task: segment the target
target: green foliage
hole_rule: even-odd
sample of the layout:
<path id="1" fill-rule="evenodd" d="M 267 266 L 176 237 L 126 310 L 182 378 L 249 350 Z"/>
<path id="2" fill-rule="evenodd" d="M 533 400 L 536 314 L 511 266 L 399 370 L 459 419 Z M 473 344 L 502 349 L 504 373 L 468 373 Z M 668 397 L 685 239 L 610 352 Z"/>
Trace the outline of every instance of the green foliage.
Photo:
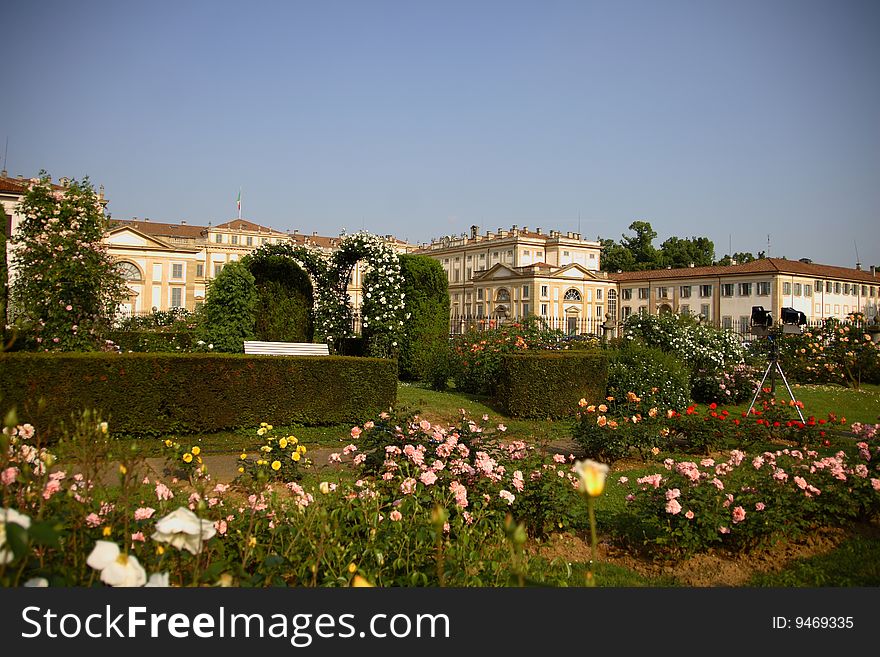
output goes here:
<path id="1" fill-rule="evenodd" d="M 15 323 L 31 335 L 38 349 L 49 351 L 73 351 L 94 350 L 101 347 L 103 334 L 108 330 L 119 303 L 129 293 L 117 266 L 101 242 L 108 223 L 102 206 L 88 178 L 81 182 L 71 181 L 60 194 L 52 189 L 48 175 L 43 171 L 41 179 L 22 198 L 18 209 L 24 218 L 12 242 L 17 246 L 13 259 L 15 278 L 12 289 L 12 305 Z"/>
<path id="2" fill-rule="evenodd" d="M 715 371 L 698 370 L 692 375 L 691 386 L 691 395 L 694 401 L 701 403 L 711 403 L 734 404 L 746 401 L 750 401 L 758 386 L 760 375 L 755 368 L 745 364 L 738 364 L 725 370 Z"/>
<path id="3" fill-rule="evenodd" d="M 313 291 L 312 284 L 306 272 L 291 259 L 275 255 L 271 255 L 258 259 L 244 258 L 243 263 L 254 276 L 258 298 L 255 319 L 255 333 L 258 340 L 265 341 L 296 342 L 311 342 L 314 334 L 312 319 Z"/>
<path id="4" fill-rule="evenodd" d="M 808 383 L 837 383 L 859 389 L 862 383 L 880 384 L 880 344 L 873 342 L 870 332 L 874 330 L 861 313 L 851 313 L 846 323 L 834 318 L 826 319 L 821 326 L 810 328 L 800 335 L 778 335 L 774 338 L 779 347 L 779 358 L 787 376 L 797 381 Z M 767 339 L 754 342 L 753 347 L 760 358 L 765 358 L 769 345 Z"/>
<path id="5" fill-rule="evenodd" d="M 607 394 L 616 400 L 625 398 L 631 391 L 643 400 L 645 404 L 662 408 L 683 408 L 688 405 L 690 398 L 690 375 L 688 369 L 674 356 L 652 347 L 631 344 L 611 354 L 608 370 L 608 383 Z"/>
<path id="6" fill-rule="evenodd" d="M 689 316 L 669 313 L 655 315 L 639 314 L 627 316 L 623 328 L 623 342 L 640 342 L 648 346 L 658 348 L 673 355 L 688 365 L 692 371 L 703 370 L 716 372 L 730 367 L 743 361 L 744 353 L 739 337 L 733 332 L 698 323 L 696 319 Z"/>
<path id="7" fill-rule="evenodd" d="M 310 464 L 306 457 L 307 447 L 301 443 L 297 437 L 292 435 L 273 436 L 273 425 L 263 422 L 256 432 L 262 443 L 256 451 L 256 457 L 251 459 L 245 451 L 239 457 L 239 474 L 236 479 L 239 483 L 254 482 L 264 484 L 268 481 L 281 481 L 285 482 L 296 481 L 302 477 L 301 467 Z"/>
<path id="8" fill-rule="evenodd" d="M 396 364 L 391 361 L 342 357 L 292 357 L 209 354 L 79 354 L 61 355 L 14 353 L 0 356 L 0 395 L 3 412 L 15 406 L 20 416 L 40 428 L 56 429 L 74 413 L 93 408 L 110 421 L 114 431 L 139 434 L 206 432 L 255 425 L 266 420 L 278 425 L 303 424 L 333 424 L 356 421 L 393 405 L 396 395 Z"/>
<path id="9" fill-rule="evenodd" d="M 115 330 L 107 333 L 107 339 L 111 341 L 123 352 L 135 352 L 139 353 L 150 352 L 188 352 L 194 349 L 195 345 L 192 332 L 184 332 L 155 331 L 143 330 L 138 331 L 132 330 L 127 331 Z"/>
<path id="10" fill-rule="evenodd" d="M 449 364 L 457 388 L 465 392 L 490 395 L 495 393 L 502 354 L 538 349 L 559 349 L 561 340 L 564 336 L 560 331 L 548 330 L 538 317 L 529 317 L 522 321 L 483 330 L 471 329 L 464 334 L 455 338 L 449 352 Z"/>
<path id="11" fill-rule="evenodd" d="M 401 337 L 398 357 L 399 375 L 402 380 L 428 380 L 432 375 L 437 357 L 437 351 L 443 349 L 448 340 L 448 329 L 450 300 L 445 272 L 438 261 L 426 256 L 400 255 L 401 273 L 404 281 L 403 288 L 405 303 L 405 311 L 409 316 Z"/>
<path id="12" fill-rule="evenodd" d="M 608 272 L 627 271 L 639 271 L 669 267 L 678 268 L 688 267 L 692 264 L 696 266 L 708 266 L 713 264 L 715 251 L 713 242 L 705 237 L 680 238 L 673 236 L 664 241 L 658 250 L 653 246 L 653 242 L 657 237 L 657 233 L 648 221 L 635 221 L 628 228 L 634 234 L 630 236 L 622 235 L 619 244 L 611 239 L 601 239 L 602 249 L 601 269 Z"/>
<path id="13" fill-rule="evenodd" d="M 764 258 L 765 256 L 764 252 L 760 252 L 757 259 L 751 252 L 735 252 L 732 256 L 728 254 L 713 264 L 723 266 L 733 265 L 734 263 L 739 264 L 743 264 Z"/>
<path id="14" fill-rule="evenodd" d="M 157 309 L 146 315 L 133 315 L 129 317 L 125 317 L 116 322 L 115 330 L 124 331 L 145 331 L 174 332 L 181 333 L 190 331 L 196 328 L 198 321 L 198 313 L 193 313 L 182 307 L 177 307 L 162 311 Z"/>
<path id="15" fill-rule="evenodd" d="M 661 244 L 658 262 L 659 267 L 685 268 L 692 265 L 697 267 L 712 266 L 714 259 L 714 245 L 712 241 L 705 237 L 680 238 L 672 236 Z"/>
<path id="16" fill-rule="evenodd" d="M 212 344 L 214 351 L 233 353 L 242 353 L 244 349 L 244 341 L 255 339 L 254 327 L 255 323 L 254 315 L 258 299 L 256 290 L 254 277 L 242 262 L 232 262 L 224 266 L 220 273 L 209 285 L 204 306 L 202 310 L 201 324 L 198 333 L 199 339 L 208 344 Z"/>
<path id="17" fill-rule="evenodd" d="M 496 396 L 508 415 L 514 417 L 559 418 L 573 415 L 581 398 L 599 398 L 604 395 L 607 377 L 607 358 L 604 353 L 582 351 L 515 353 L 502 355 Z"/>
<path id="18" fill-rule="evenodd" d="M 8 285 L 7 242 L 7 226 L 8 218 L 2 205 L 0 205 L 0 338 L 4 343 L 6 338 L 8 296 Z"/>
<path id="19" fill-rule="evenodd" d="M 631 537 L 640 543 L 644 541 L 675 548 L 687 553 L 701 551 L 720 543 L 740 549 L 756 545 L 782 532 L 791 537 L 820 526 L 833 526 L 852 519 L 869 518 L 880 510 L 880 492 L 874 489 L 871 481 L 877 473 L 877 449 L 859 454 L 854 448 L 849 455 L 841 451 L 834 456 L 819 459 L 817 454 L 786 449 L 749 456 L 734 449 L 726 460 L 704 459 L 699 463 L 666 461 L 666 470 L 628 483 L 633 491 L 629 509 L 634 517 L 637 536 Z"/>

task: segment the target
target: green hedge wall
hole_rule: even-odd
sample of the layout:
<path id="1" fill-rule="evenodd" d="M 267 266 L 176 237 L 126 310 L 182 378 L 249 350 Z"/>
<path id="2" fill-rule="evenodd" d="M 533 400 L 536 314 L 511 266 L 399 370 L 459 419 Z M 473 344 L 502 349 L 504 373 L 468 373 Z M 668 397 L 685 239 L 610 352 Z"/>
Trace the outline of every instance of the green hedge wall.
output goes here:
<path id="1" fill-rule="evenodd" d="M 437 364 L 438 350 L 445 349 L 448 340 L 450 300 L 446 275 L 440 262 L 430 257 L 401 254 L 399 258 L 403 277 L 406 311 L 409 315 L 399 349 L 399 375 L 402 380 L 432 380 L 432 371 Z"/>
<path id="2" fill-rule="evenodd" d="M 608 368 L 607 357 L 602 352 L 574 351 L 558 352 L 554 351 L 504 355 L 501 360 L 497 397 L 508 415 L 515 417 L 544 418 L 557 418 L 571 416 L 576 412 L 578 402 L 582 397 L 591 400 L 603 399 L 606 394 Z"/>
<path id="3" fill-rule="evenodd" d="M 365 421 L 394 404 L 397 395 L 396 361 L 367 358 L 250 356 L 222 354 L 124 354 L 100 353 L 53 354 L 12 353 L 0 355 L 0 408 L 4 414 L 15 405 L 20 422 L 29 422 L 42 431 L 57 429 L 60 422 L 69 422 L 72 413 L 95 408 L 116 432 L 145 434 L 203 432 L 257 426 L 261 421 L 279 425 L 294 423 L 317 425 Z"/>
<path id="4" fill-rule="evenodd" d="M 107 339 L 111 340 L 124 352 L 169 352 L 188 351 L 194 345 L 194 338 L 191 333 L 177 332 L 145 331 L 113 331 L 107 334 Z"/>

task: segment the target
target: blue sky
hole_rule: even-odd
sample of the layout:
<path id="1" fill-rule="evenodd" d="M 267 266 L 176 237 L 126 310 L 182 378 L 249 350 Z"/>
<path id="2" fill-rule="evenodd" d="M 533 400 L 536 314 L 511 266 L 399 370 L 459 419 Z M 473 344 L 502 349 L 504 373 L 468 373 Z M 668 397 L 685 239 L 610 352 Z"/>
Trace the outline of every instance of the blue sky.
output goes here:
<path id="1" fill-rule="evenodd" d="M 766 250 L 770 234 L 770 254 L 852 267 L 857 249 L 863 265 L 880 263 L 880 3 L 825 0 L 498 2 L 332 1 L 317 2 L 24 2 L 4 8 L 6 81 L 0 112 L 0 140 L 8 136 L 8 173 L 34 176 L 40 169 L 105 185 L 113 217 L 217 224 L 236 216 L 235 198 L 242 187 L 243 217 L 277 228 L 331 234 L 363 228 L 416 241 L 465 232 L 473 223 L 486 230 L 518 224 L 619 239 L 633 220 L 649 220 L 661 237 L 707 235 L 718 253 Z"/>

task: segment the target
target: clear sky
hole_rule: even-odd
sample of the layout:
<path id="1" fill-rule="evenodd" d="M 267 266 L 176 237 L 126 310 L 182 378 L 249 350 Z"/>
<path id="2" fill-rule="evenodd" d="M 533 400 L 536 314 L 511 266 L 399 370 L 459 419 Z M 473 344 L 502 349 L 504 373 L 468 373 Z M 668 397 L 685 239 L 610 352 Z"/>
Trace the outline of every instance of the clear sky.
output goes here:
<path id="1" fill-rule="evenodd" d="M 853 267 L 857 249 L 863 265 L 880 264 L 880 2 L 835 0 L 466 1 L 66 2 L 12 2 L 2 10 L 4 77 L 0 107 L 0 146 L 7 135 L 9 174 L 88 177 L 105 187 L 113 217 L 217 224 L 236 216 L 236 196 L 242 187 L 243 217 L 276 228 L 332 235 L 362 228 L 415 241 L 465 232 L 473 224 L 492 230 L 513 225 L 577 231 L 619 239 L 633 220 L 649 220 L 661 237 L 704 235 L 714 240 L 717 253 L 766 250 L 770 234 L 770 254 Z"/>

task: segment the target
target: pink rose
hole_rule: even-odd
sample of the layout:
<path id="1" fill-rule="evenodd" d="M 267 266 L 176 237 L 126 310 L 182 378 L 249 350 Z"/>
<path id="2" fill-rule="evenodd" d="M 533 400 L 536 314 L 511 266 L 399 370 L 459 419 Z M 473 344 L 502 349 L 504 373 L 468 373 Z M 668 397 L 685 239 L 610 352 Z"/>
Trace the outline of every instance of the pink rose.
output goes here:
<path id="1" fill-rule="evenodd" d="M 732 516 L 733 523 L 738 523 L 743 521 L 746 516 L 746 512 L 742 506 L 738 506 L 733 509 Z"/>
<path id="2" fill-rule="evenodd" d="M 668 501 L 665 507 L 666 512 L 673 515 L 679 514 L 682 508 L 678 500 L 673 498 Z"/>
<path id="3" fill-rule="evenodd" d="M 395 509 L 390 512 L 389 517 L 391 521 L 397 522 L 401 520 L 402 518 L 402 514 L 396 509 Z"/>

